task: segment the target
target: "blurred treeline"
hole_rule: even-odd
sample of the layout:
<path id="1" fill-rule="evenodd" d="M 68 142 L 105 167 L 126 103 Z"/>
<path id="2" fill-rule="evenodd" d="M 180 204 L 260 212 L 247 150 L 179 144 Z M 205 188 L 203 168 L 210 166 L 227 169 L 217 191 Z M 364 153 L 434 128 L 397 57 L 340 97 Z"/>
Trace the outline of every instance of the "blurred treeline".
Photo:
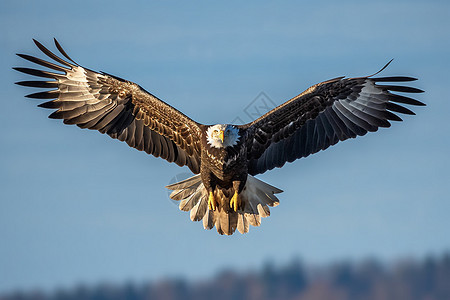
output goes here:
<path id="1" fill-rule="evenodd" d="M 417 299 L 426 300 L 450 300 L 450 253 L 438 257 L 429 257 L 420 261 L 414 260 L 405 260 L 390 264 L 383 264 L 375 260 L 368 260 L 358 263 L 344 262 L 322 267 L 313 267 L 305 265 L 296 260 L 282 267 L 276 267 L 269 262 L 261 270 L 245 272 L 223 271 L 212 278 L 199 281 L 192 281 L 188 279 L 171 279 L 143 284 L 126 284 L 122 285 L 104 284 L 96 286 L 81 286 L 68 290 L 61 290 L 53 292 L 16 292 L 0 296 L 0 300 L 151 300 L 201 300 L 242 299 L 263 300 L 267 299 L 310 300 L 344 300 L 353 299 L 376 300 L 413 300 Z"/>

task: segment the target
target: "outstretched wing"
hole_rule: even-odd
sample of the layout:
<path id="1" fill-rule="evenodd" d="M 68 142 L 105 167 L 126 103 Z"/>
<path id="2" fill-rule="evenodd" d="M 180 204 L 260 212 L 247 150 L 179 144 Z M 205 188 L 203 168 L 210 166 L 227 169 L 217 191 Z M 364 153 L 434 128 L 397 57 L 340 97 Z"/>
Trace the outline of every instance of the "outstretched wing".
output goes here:
<path id="1" fill-rule="evenodd" d="M 392 92 L 419 93 L 424 91 L 412 87 L 393 85 L 378 85 L 378 83 L 391 82 L 407 82 L 417 80 L 410 77 L 387 77 L 371 78 L 378 73 L 367 77 L 353 78 L 346 78 L 342 77 L 323 82 L 311 87 L 304 92 L 269 112 L 253 122 L 240 126 L 247 130 L 247 144 L 249 164 L 249 174 L 254 175 L 262 173 L 275 167 L 282 167 L 286 162 L 290 162 L 317 152 L 346 139 L 364 135 L 369 131 L 377 131 L 379 127 L 390 127 L 390 120 L 403 121 L 394 112 L 413 115 L 412 111 L 395 103 L 414 105 L 425 105 L 418 101 L 404 96 L 391 93 Z"/>
<path id="2" fill-rule="evenodd" d="M 26 97 L 41 99 L 54 99 L 38 106 L 56 110 L 48 117 L 58 119 L 63 119 L 65 124 L 75 124 L 82 128 L 95 129 L 112 137 L 126 142 L 130 146 L 153 155 L 182 166 L 186 165 L 195 173 L 199 173 L 200 167 L 200 139 L 201 133 L 198 124 L 180 112 L 146 91 L 136 84 L 105 73 L 99 73 L 80 66 L 69 57 L 55 39 L 55 45 L 60 52 L 67 60 L 62 59 L 34 40 L 37 47 L 56 63 L 47 61 L 31 56 L 23 54 L 18 54 L 21 58 L 58 72 L 26 68 L 13 68 L 18 71 L 35 76 L 53 79 L 48 81 L 21 81 L 16 84 L 26 86 L 52 89 L 47 91 L 30 94 Z"/>

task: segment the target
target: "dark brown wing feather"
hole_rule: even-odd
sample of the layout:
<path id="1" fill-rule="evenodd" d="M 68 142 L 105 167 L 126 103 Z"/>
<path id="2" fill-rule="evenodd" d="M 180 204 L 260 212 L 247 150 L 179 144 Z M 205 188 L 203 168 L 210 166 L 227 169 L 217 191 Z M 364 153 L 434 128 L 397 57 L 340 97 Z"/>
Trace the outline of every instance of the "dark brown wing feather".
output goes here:
<path id="1" fill-rule="evenodd" d="M 284 164 L 317 152 L 346 139 L 364 135 L 369 131 L 376 131 L 380 127 L 390 127 L 390 120 L 401 121 L 400 117 L 393 113 L 414 114 L 411 110 L 397 104 L 424 105 L 420 102 L 411 98 L 391 93 L 393 91 L 412 93 L 424 92 L 412 87 L 392 85 L 380 85 L 376 83 L 389 82 L 409 82 L 417 79 L 409 77 L 389 77 L 373 78 L 369 77 L 356 78 L 337 78 L 312 86 L 304 92 L 269 112 L 253 122 L 239 127 L 247 130 L 247 144 L 249 164 L 249 174 L 256 175 Z"/>
<path id="2" fill-rule="evenodd" d="M 126 142 L 130 146 L 153 155 L 182 166 L 186 165 L 195 173 L 199 173 L 200 167 L 200 142 L 201 132 L 198 124 L 180 112 L 133 83 L 106 73 L 98 73 L 82 67 L 73 61 L 64 51 L 55 39 L 56 47 L 67 60 L 62 59 L 50 51 L 37 41 L 34 42 L 41 51 L 60 65 L 31 56 L 23 54 L 17 54 L 22 58 L 55 71 L 50 71 L 27 68 L 13 68 L 18 71 L 35 76 L 52 79 L 48 81 L 24 81 L 16 83 L 25 86 L 52 89 L 47 91 L 30 94 L 26 97 L 41 99 L 54 99 L 38 106 L 56 110 L 48 117 L 59 119 L 63 119 L 65 124 L 75 124 L 82 128 L 95 129 L 112 137 Z"/>

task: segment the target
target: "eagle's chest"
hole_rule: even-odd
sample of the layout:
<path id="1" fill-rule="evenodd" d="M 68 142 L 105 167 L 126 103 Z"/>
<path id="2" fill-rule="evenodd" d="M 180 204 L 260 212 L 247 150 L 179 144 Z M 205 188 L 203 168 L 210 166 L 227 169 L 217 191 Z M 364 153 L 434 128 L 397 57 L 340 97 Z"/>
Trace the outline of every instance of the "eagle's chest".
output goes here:
<path id="1" fill-rule="evenodd" d="M 241 147 L 229 147 L 220 149 L 214 148 L 204 149 L 202 156 L 202 165 L 206 167 L 217 177 L 222 180 L 231 179 L 237 173 L 241 170 L 246 172 L 246 164 L 244 158 L 243 151 Z"/>

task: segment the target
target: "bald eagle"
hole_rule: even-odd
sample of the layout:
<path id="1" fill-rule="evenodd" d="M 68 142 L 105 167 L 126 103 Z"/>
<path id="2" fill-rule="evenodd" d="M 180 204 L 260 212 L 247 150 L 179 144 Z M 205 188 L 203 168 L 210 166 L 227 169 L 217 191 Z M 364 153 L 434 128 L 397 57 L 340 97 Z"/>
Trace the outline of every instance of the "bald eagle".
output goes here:
<path id="1" fill-rule="evenodd" d="M 262 217 L 270 216 L 269 208 L 280 204 L 275 194 L 283 191 L 253 177 L 274 168 L 325 149 L 341 141 L 375 131 L 380 127 L 390 127 L 390 121 L 402 121 L 395 113 L 414 115 L 412 111 L 398 104 L 425 105 L 419 101 L 392 92 L 417 93 L 424 92 L 416 88 L 388 83 L 415 81 L 415 78 L 401 76 L 391 77 L 373 77 L 383 70 L 390 62 L 378 72 L 370 76 L 352 78 L 338 77 L 315 85 L 252 122 L 244 125 L 223 124 L 205 125 L 193 120 L 134 83 L 103 72 L 96 72 L 80 65 L 70 58 L 55 39 L 55 45 L 63 57 L 58 56 L 34 39 L 36 46 L 54 62 L 19 53 L 21 58 L 51 70 L 44 70 L 20 67 L 13 69 L 27 74 L 48 79 L 43 81 L 21 81 L 16 84 L 29 87 L 43 88 L 48 90 L 30 94 L 25 97 L 51 100 L 38 106 L 54 110 L 48 117 L 62 120 L 66 124 L 75 124 L 82 128 L 94 129 L 126 143 L 132 147 L 181 166 L 187 166 L 195 175 L 188 179 L 166 186 L 172 191 L 170 198 L 180 201 L 179 209 L 190 212 L 191 221 L 203 221 L 204 229 L 211 229 L 215 226 L 219 234 L 231 235 L 237 230 L 242 233 L 248 232 L 250 225 L 259 227 Z"/>

